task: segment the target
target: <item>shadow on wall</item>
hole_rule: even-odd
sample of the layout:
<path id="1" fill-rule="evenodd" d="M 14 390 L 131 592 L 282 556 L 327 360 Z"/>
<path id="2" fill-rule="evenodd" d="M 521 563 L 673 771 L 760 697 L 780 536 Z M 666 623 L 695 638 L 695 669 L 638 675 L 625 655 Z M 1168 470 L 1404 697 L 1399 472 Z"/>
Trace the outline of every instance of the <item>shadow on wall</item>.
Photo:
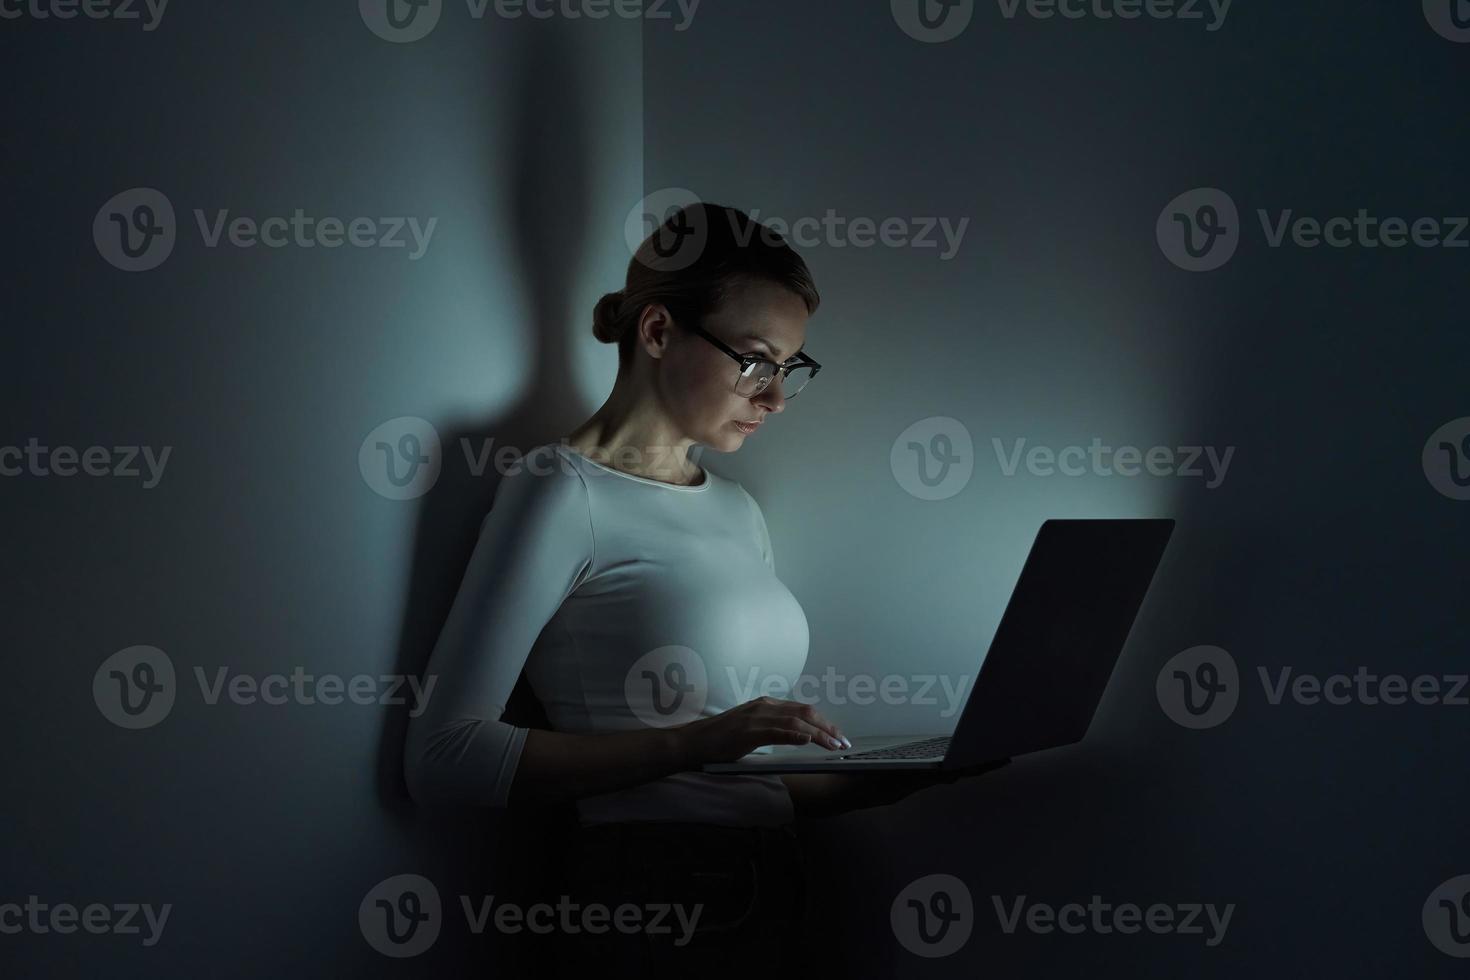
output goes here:
<path id="1" fill-rule="evenodd" d="M 526 448 L 563 437 L 589 414 L 575 396 L 566 324 L 590 319 L 590 313 L 567 308 L 575 277 L 583 267 L 593 172 L 585 89 L 590 82 L 571 43 L 550 25 L 526 25 L 529 38 L 511 75 L 517 82 L 511 109 L 513 135 L 493 142 L 509 147 L 502 192 L 486 222 L 511 216 L 511 237 L 530 311 L 531 375 L 523 398 L 497 417 L 436 420 L 445 454 L 459 454 L 464 445 Z M 416 811 L 403 777 L 407 706 L 395 708 L 385 715 L 379 751 L 378 796 L 383 806 L 406 832 L 418 831 L 429 844 L 435 864 L 451 875 L 465 875 L 480 893 L 505 893 L 541 883 L 541 869 L 554 854 L 555 834 L 576 820 L 571 805 L 552 812 L 439 815 Z M 499 481 L 493 465 L 476 477 L 467 466 L 444 466 L 435 488 L 420 501 L 395 672 L 421 677 L 450 609 Z M 522 676 L 508 704 L 506 720 L 521 726 L 547 727 L 544 711 Z"/>

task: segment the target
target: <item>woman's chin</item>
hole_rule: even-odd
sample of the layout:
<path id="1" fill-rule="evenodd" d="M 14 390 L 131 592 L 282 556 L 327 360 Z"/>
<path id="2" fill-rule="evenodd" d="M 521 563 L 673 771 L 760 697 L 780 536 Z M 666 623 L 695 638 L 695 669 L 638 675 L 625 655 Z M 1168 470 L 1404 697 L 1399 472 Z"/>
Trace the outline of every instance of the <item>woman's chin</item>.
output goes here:
<path id="1" fill-rule="evenodd" d="M 744 445 L 746 437 L 731 421 L 721 430 L 718 440 L 711 440 L 711 447 L 720 452 L 732 452 L 739 449 Z"/>

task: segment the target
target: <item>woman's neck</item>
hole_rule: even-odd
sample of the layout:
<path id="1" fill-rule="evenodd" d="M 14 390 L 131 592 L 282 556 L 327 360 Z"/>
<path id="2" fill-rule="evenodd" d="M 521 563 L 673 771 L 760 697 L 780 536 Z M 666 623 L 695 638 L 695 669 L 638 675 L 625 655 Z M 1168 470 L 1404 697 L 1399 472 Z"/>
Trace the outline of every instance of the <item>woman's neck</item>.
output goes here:
<path id="1" fill-rule="evenodd" d="M 607 401 L 586 421 L 565 438 L 569 447 L 612 468 L 640 477 L 687 486 L 700 484 L 704 478 L 699 467 L 687 458 L 694 441 L 678 433 L 663 412 L 650 399 L 633 397 L 615 386 Z"/>

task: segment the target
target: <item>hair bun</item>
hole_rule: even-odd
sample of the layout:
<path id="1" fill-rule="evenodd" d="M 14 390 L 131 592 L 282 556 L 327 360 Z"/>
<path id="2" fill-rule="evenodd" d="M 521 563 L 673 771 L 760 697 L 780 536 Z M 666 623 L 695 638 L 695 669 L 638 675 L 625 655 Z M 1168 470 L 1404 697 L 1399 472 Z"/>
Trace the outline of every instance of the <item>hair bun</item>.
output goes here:
<path id="1" fill-rule="evenodd" d="M 604 343 L 618 343 L 624 326 L 620 323 L 624 294 L 621 290 L 605 294 L 595 306 L 593 317 L 593 331 L 595 338 Z"/>

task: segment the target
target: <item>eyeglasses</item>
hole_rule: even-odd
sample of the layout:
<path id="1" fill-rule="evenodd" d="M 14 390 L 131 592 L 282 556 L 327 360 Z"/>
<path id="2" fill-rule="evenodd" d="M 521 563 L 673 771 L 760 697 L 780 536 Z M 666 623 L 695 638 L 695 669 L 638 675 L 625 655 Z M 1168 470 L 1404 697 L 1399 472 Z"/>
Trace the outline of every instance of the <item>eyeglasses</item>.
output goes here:
<path id="1" fill-rule="evenodd" d="M 735 393 L 744 397 L 754 397 L 764 392 L 775 378 L 780 377 L 783 397 L 788 400 L 794 398 L 815 376 L 822 366 L 806 354 L 799 352 L 782 364 L 778 364 L 758 354 L 740 354 L 697 325 L 689 324 L 688 329 L 700 336 L 741 365 L 741 372 L 735 384 Z"/>

